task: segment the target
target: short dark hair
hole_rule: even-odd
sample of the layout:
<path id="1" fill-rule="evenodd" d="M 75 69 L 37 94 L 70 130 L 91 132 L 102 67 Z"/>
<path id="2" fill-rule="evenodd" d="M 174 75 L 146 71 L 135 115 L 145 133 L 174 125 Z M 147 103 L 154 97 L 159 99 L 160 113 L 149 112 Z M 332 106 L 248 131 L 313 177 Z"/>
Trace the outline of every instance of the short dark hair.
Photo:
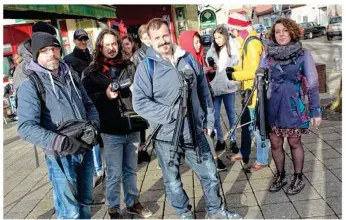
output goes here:
<path id="1" fill-rule="evenodd" d="M 149 34 L 150 29 L 155 30 L 156 30 L 160 29 L 162 25 L 166 25 L 168 28 L 169 30 L 169 24 L 165 19 L 159 18 L 154 18 L 150 20 L 147 25 L 147 32 L 150 37 L 150 32 Z"/>
<path id="2" fill-rule="evenodd" d="M 298 25 L 294 20 L 287 18 L 279 18 L 272 26 L 270 30 L 270 38 L 273 42 L 277 43 L 275 37 L 275 25 L 281 23 L 288 31 L 290 35 L 292 43 L 293 42 L 298 42 L 300 39 L 300 35 L 301 35 L 299 26 Z"/>

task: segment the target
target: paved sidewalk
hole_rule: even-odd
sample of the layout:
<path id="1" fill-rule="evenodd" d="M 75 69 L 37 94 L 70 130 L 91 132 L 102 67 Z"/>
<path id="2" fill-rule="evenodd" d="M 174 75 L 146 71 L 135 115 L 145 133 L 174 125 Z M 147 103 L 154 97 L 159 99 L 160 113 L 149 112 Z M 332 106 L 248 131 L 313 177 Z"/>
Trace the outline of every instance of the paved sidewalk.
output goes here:
<path id="1" fill-rule="evenodd" d="M 267 191 L 275 171 L 274 161 L 270 160 L 270 167 L 266 168 L 254 173 L 244 173 L 241 162 L 233 163 L 225 157 L 229 152 L 222 152 L 221 157 L 227 165 L 228 170 L 219 173 L 222 185 L 221 193 L 228 208 L 239 212 L 247 218 L 253 219 L 274 218 L 320 218 L 327 219 L 342 218 L 341 199 L 341 179 L 342 152 L 341 139 L 341 122 L 323 121 L 322 128 L 317 131 L 313 130 L 312 134 L 303 138 L 305 154 L 304 175 L 305 187 L 300 194 L 293 196 L 287 196 L 283 190 L 273 194 Z M 49 181 L 43 152 L 39 148 L 39 160 L 40 166 L 36 169 L 36 164 L 33 145 L 23 141 L 17 136 L 17 124 L 9 121 L 9 125 L 4 125 L 4 218 L 8 219 L 31 218 L 56 218 L 52 197 L 52 188 Z M 137 186 L 141 193 L 140 201 L 154 213 L 153 218 L 173 219 L 177 217 L 165 197 L 161 171 L 157 169 L 157 160 L 153 152 L 151 163 L 142 163 L 138 168 L 137 179 Z M 205 216 L 203 192 L 198 179 L 184 162 L 181 168 L 182 180 L 196 218 L 204 218 Z M 109 218 L 106 205 L 92 206 L 92 219 Z M 294 173 L 289 147 L 285 145 L 286 159 L 286 169 L 289 175 Z M 100 201 L 104 198 L 102 185 L 94 191 L 95 200 Z M 122 202 L 123 218 L 134 218 L 124 212 L 125 207 Z M 226 132 L 226 115 L 223 109 L 224 132 Z M 251 156 L 253 162 L 256 155 L 254 147 Z M 238 144 L 240 144 L 240 129 L 237 133 Z"/>

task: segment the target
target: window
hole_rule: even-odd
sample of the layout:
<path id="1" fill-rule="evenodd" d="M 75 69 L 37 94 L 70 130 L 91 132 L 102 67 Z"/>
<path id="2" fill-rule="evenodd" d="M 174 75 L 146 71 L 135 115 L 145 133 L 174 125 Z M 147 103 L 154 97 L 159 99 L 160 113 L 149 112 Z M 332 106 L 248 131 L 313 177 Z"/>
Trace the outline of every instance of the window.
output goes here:
<path id="1" fill-rule="evenodd" d="M 270 26 L 269 21 L 270 20 L 266 18 L 262 20 L 264 21 L 263 22 L 264 26 L 267 26 L 265 27 Z"/>
<path id="2" fill-rule="evenodd" d="M 308 22 L 308 16 L 303 16 L 303 22 Z"/>
<path id="3" fill-rule="evenodd" d="M 329 23 L 331 24 L 338 23 L 342 23 L 342 17 L 335 17 L 331 19 Z"/>

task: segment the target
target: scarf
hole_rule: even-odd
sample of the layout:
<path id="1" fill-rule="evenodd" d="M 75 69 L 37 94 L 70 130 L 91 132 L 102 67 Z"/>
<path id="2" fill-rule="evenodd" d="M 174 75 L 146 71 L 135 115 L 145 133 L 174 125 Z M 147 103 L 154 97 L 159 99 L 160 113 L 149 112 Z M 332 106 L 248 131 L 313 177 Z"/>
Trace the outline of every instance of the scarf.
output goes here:
<path id="1" fill-rule="evenodd" d="M 122 59 L 110 59 L 105 57 L 104 60 L 102 71 L 109 79 L 113 79 L 112 78 L 109 72 L 110 68 L 110 67 L 114 67 L 122 69 L 122 68 L 126 67 L 129 63 L 130 62 Z"/>
<path id="2" fill-rule="evenodd" d="M 271 42 L 268 43 L 267 47 L 267 51 L 268 55 L 281 65 L 287 65 L 295 62 L 298 56 L 300 56 L 303 50 L 301 42 L 289 43 L 291 44 L 285 45 L 278 45 L 278 44 L 271 41 Z"/>

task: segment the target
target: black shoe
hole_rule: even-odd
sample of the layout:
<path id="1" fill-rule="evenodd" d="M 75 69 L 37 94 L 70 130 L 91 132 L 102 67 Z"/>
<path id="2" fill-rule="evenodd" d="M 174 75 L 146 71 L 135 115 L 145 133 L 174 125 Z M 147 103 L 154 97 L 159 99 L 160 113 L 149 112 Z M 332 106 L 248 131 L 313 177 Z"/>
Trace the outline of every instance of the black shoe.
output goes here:
<path id="1" fill-rule="evenodd" d="M 244 164 L 248 164 L 250 159 L 249 157 L 244 157 L 243 155 L 242 159 Z"/>
<path id="2" fill-rule="evenodd" d="M 220 151 L 225 149 L 226 148 L 226 144 L 225 141 L 221 142 L 222 141 L 217 141 L 215 149 L 215 151 Z"/>
<path id="3" fill-rule="evenodd" d="M 290 195 L 294 195 L 300 193 L 305 186 L 305 184 L 302 179 L 302 174 L 294 174 L 291 178 L 291 183 L 288 189 L 287 190 L 287 194 Z"/>
<path id="4" fill-rule="evenodd" d="M 236 141 L 231 141 L 230 144 L 230 151 L 235 154 L 239 153 L 239 147 L 238 149 Z"/>
<path id="5" fill-rule="evenodd" d="M 216 162 L 217 164 L 217 171 L 223 171 L 227 170 L 226 166 L 222 161 L 221 159 L 217 158 Z"/>
<path id="6" fill-rule="evenodd" d="M 110 217 L 110 219 L 121 219 L 121 216 L 119 212 L 114 208 L 108 208 L 108 213 Z"/>
<path id="7" fill-rule="evenodd" d="M 278 192 L 281 188 L 287 184 L 287 181 L 285 179 L 285 171 L 281 172 L 277 172 L 277 173 L 274 178 L 274 180 L 272 184 L 269 189 L 269 192 Z"/>

